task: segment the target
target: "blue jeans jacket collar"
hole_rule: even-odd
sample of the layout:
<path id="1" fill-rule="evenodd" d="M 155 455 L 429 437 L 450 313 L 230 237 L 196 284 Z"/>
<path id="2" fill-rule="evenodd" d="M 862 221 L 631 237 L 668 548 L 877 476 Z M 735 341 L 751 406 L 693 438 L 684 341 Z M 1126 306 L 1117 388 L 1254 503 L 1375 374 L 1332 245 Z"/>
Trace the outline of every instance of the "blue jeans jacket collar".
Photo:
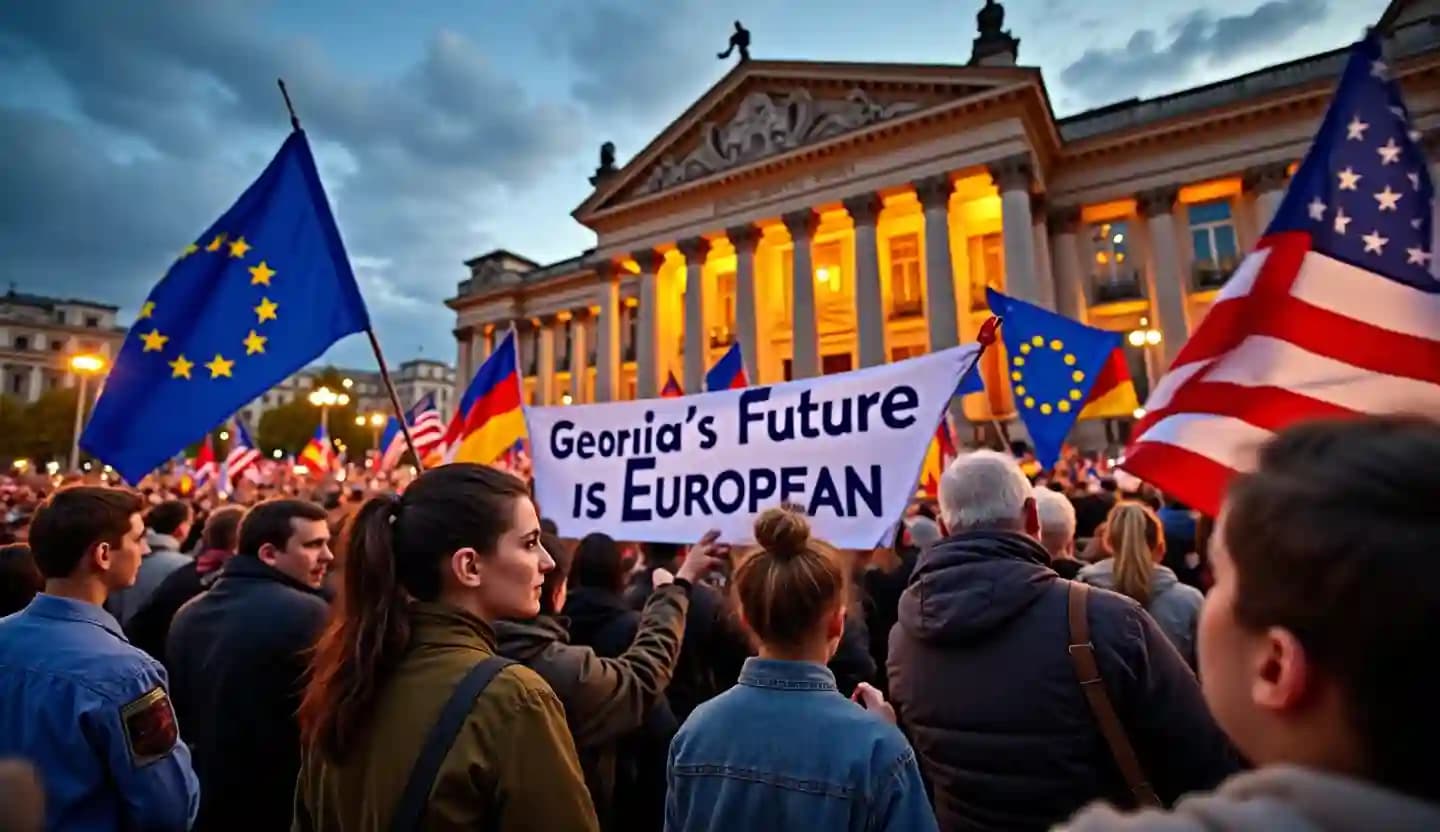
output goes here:
<path id="1" fill-rule="evenodd" d="M 752 657 L 746 660 L 738 680 L 740 684 L 752 687 L 788 690 L 825 690 L 838 691 L 834 675 L 826 666 L 812 662 L 771 659 Z"/>

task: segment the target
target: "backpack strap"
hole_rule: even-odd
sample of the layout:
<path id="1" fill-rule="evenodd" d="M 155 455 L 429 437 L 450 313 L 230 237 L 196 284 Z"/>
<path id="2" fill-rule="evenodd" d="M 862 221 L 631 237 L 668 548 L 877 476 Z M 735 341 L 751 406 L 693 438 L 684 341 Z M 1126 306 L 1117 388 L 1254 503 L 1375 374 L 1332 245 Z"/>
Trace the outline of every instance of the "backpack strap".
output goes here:
<path id="1" fill-rule="evenodd" d="M 493 656 L 476 664 L 455 688 L 428 734 L 418 758 L 411 771 L 404 790 L 391 818 L 390 829 L 394 832 L 409 832 L 420 829 L 429 798 L 441 765 L 454 743 L 477 698 L 503 669 L 516 662 L 499 656 Z"/>
<path id="2" fill-rule="evenodd" d="M 1123 725 L 1111 701 L 1099 668 L 1090 634 L 1088 619 L 1088 585 L 1077 581 L 1068 581 L 1069 651 L 1079 683 L 1111 754 L 1139 808 L 1158 807 L 1162 805 L 1157 795 L 1145 776 L 1143 768 Z"/>

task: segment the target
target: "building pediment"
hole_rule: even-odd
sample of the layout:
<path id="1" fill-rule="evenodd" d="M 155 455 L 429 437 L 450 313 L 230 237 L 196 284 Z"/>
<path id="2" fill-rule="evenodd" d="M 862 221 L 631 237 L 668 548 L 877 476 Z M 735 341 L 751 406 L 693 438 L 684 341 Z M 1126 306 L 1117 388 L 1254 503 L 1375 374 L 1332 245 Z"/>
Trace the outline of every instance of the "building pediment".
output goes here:
<path id="1" fill-rule="evenodd" d="M 583 222 L 587 216 L 735 172 L 803 148 L 820 146 L 880 126 L 922 117 L 927 112 L 1006 87 L 1038 83 L 1038 72 L 1030 69 L 900 65 L 753 61 L 738 65 L 623 168 L 597 180 L 596 190 L 574 214 Z"/>

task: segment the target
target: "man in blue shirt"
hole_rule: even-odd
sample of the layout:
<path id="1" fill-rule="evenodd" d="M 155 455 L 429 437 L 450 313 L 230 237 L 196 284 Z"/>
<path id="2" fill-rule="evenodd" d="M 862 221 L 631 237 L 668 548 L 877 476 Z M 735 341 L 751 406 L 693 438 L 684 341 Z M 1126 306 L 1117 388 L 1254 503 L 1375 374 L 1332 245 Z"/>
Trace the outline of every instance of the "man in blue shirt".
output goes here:
<path id="1" fill-rule="evenodd" d="M 110 592 L 133 584 L 145 549 L 142 499 L 127 490 L 78 486 L 59 490 L 35 513 L 30 542 L 37 562 L 46 579 L 45 590 L 23 610 L 0 620 L 0 758 L 16 756 L 30 760 L 39 770 L 46 790 L 46 829 L 122 829 L 185 830 L 193 821 L 199 804 L 199 789 L 187 746 L 180 741 L 163 666 L 127 642 L 117 621 L 101 607 Z"/>

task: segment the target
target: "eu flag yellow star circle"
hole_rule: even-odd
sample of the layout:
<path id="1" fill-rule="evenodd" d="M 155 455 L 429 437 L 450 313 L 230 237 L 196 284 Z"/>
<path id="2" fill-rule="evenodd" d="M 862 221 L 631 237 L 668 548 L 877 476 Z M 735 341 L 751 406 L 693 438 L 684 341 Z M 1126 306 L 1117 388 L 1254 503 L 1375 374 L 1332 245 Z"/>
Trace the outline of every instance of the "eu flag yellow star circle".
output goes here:
<path id="1" fill-rule="evenodd" d="M 183 352 L 167 355 L 166 345 L 172 339 L 156 326 L 145 328 L 137 326 L 132 332 L 143 345 L 142 353 L 159 353 L 170 373 L 171 378 L 187 381 L 196 380 L 195 368 L 199 366 L 208 370 L 208 375 L 198 375 L 200 379 L 223 380 L 233 378 L 233 368 L 238 358 L 228 358 L 224 352 L 216 352 L 211 360 L 189 358 Z M 207 241 L 188 244 L 179 255 L 180 260 L 193 256 L 212 256 L 245 262 L 253 247 L 243 236 L 232 237 L 220 231 Z M 246 336 L 238 341 L 233 356 L 264 355 L 269 337 L 258 331 L 264 324 L 278 320 L 279 305 L 263 295 L 257 295 L 258 305 L 252 310 L 257 319 L 255 328 L 249 328 Z M 277 274 L 264 259 L 249 258 L 258 262 L 244 270 L 250 274 L 248 281 L 252 286 L 269 287 Z M 164 310 L 159 308 L 154 300 L 145 300 L 136 319 L 154 321 L 158 313 L 163 317 Z M 242 271 L 238 277 L 228 272 L 226 279 L 245 280 Z"/>
<path id="2" fill-rule="evenodd" d="M 1035 335 L 1019 345 L 1017 353 L 1010 356 L 1010 375 L 1015 396 L 1023 407 L 1047 416 L 1055 412 L 1068 413 L 1079 404 L 1085 395 L 1078 386 L 1085 381 L 1085 373 L 1078 369 L 1064 370 L 1060 367 L 1074 368 L 1078 361 L 1077 356 L 1067 350 L 1063 341 L 1057 338 L 1047 339 L 1040 335 Z M 1061 385 L 1061 389 L 1069 387 L 1064 396 L 1052 401 L 1038 399 L 1025 383 L 1027 375 L 1044 374 L 1049 382 L 1056 377 L 1057 373 L 1075 386 Z"/>

